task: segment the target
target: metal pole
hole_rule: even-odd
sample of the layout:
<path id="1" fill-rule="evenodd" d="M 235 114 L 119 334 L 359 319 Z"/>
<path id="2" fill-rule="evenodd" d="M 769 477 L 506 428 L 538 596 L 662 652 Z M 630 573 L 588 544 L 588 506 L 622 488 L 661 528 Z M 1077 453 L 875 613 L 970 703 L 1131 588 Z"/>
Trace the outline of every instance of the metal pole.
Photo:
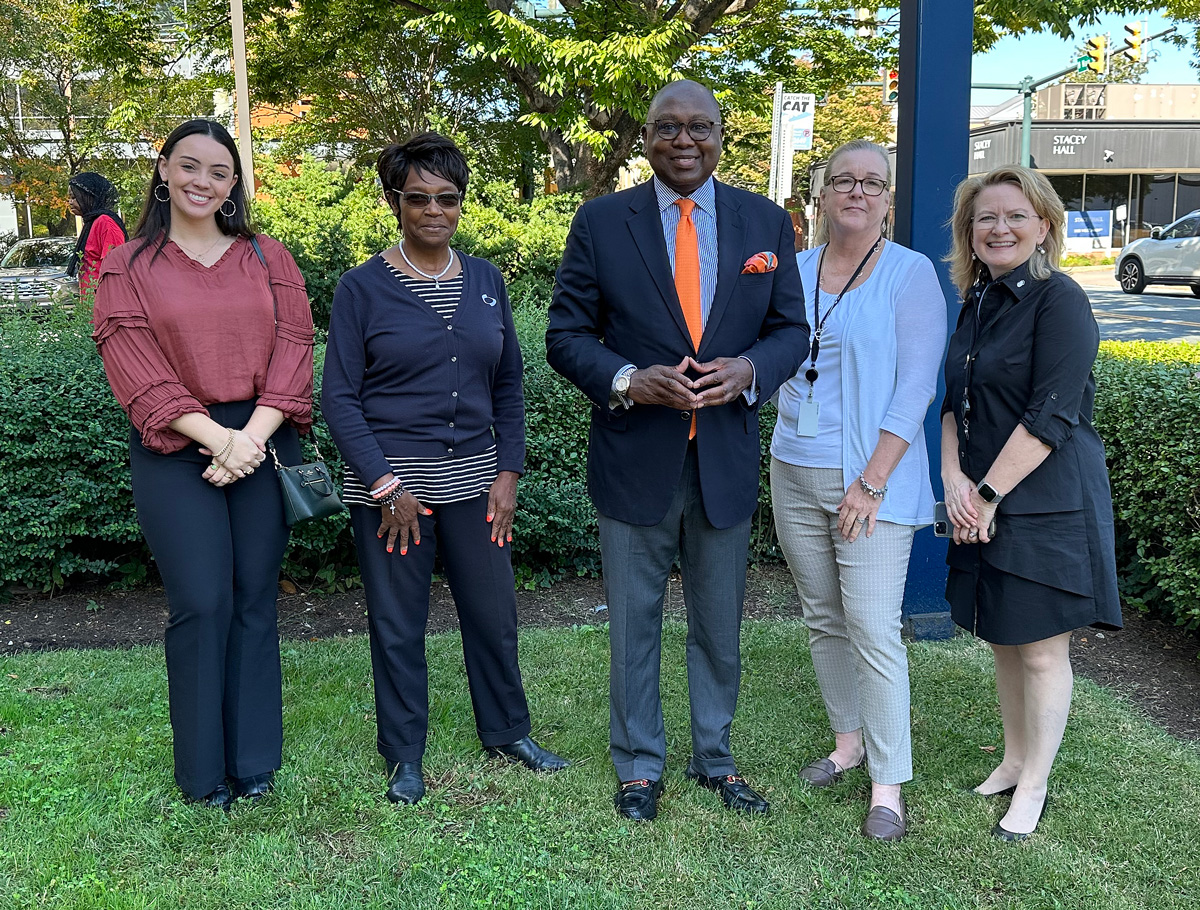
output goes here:
<path id="1" fill-rule="evenodd" d="M 246 54 L 245 27 L 242 0 L 230 0 L 231 21 L 233 44 L 233 63 L 235 83 L 235 96 L 238 145 L 245 185 L 244 190 L 248 199 L 253 199 L 255 189 Z"/>
<path id="2" fill-rule="evenodd" d="M 1031 167 L 1031 139 L 1032 117 L 1032 102 L 1034 91 L 1031 76 L 1022 81 L 1023 109 L 1021 144 L 1021 164 L 1025 167 Z"/>
<path id="3" fill-rule="evenodd" d="M 970 72 L 973 28 L 973 5 L 959 0 L 900 0 L 900 85 L 895 212 L 897 241 L 928 256 L 937 271 L 946 302 L 948 326 L 954 327 L 959 309 L 958 297 L 942 258 L 951 243 L 945 223 L 951 214 L 954 189 L 968 172 L 970 85 L 966 74 Z M 954 627 L 944 597 L 946 544 L 926 528 L 918 532 L 914 540 L 904 598 L 904 619 L 917 638 L 943 638 L 953 634 Z M 945 388 L 939 390 L 923 424 L 930 457 L 930 474 L 935 490 L 940 491 L 940 419 L 938 406 Z"/>

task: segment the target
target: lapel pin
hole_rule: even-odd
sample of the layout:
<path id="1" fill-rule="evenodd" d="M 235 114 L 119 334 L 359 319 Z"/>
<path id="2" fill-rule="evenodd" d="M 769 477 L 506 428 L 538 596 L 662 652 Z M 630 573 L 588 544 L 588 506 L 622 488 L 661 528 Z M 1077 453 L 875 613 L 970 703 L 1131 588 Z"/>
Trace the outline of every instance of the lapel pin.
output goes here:
<path id="1" fill-rule="evenodd" d="M 483 294 L 482 297 L 483 302 L 490 307 L 494 307 L 497 303 L 497 299 L 489 296 L 490 295 Z"/>

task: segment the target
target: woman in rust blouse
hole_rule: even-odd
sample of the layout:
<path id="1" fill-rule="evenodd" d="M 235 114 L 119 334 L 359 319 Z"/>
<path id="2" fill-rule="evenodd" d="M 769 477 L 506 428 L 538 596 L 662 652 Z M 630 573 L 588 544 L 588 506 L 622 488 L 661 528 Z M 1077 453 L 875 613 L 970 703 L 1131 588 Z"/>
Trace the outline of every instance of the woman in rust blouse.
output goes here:
<path id="1" fill-rule="evenodd" d="M 271 470 L 255 471 L 264 462 L 267 439 L 273 440 L 283 461 L 300 462 L 297 432 L 307 432 L 312 419 L 313 323 L 303 280 L 291 256 L 278 242 L 250 230 L 238 152 L 225 128 L 201 118 L 182 124 L 167 138 L 156 164 L 133 240 L 104 258 L 95 300 L 94 335 L 112 390 L 131 420 L 131 473 L 138 518 L 163 579 L 170 607 L 165 637 L 176 780 L 188 798 L 226 809 L 236 797 L 261 798 L 272 788 L 282 751 L 281 676 L 275 606 L 279 569 L 288 538 L 279 485 Z"/>

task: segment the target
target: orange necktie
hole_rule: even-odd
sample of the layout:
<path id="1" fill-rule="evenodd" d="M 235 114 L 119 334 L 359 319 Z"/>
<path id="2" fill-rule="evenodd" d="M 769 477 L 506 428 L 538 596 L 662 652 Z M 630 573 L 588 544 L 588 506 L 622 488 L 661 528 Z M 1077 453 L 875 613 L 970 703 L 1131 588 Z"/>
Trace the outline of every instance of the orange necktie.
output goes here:
<path id="1" fill-rule="evenodd" d="M 675 267 L 674 278 L 678 296 L 694 349 L 698 354 L 703 330 L 699 255 L 697 234 L 691 216 L 695 203 L 691 198 L 679 198 L 675 203 L 682 211 L 675 238 Z M 696 434 L 696 417 L 693 411 L 688 439 L 694 438 Z"/>

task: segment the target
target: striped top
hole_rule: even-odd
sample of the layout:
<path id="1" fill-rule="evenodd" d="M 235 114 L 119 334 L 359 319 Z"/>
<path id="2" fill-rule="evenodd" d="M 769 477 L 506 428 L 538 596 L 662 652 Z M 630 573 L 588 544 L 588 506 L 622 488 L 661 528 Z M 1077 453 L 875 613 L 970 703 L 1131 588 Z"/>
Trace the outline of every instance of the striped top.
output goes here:
<path id="1" fill-rule="evenodd" d="M 448 504 L 475 498 L 488 490 L 497 477 L 497 450 L 494 444 L 481 453 L 467 456 L 448 456 L 433 458 L 386 456 L 391 472 L 401 479 L 406 490 L 410 492 L 424 505 Z M 379 256 L 394 277 L 447 321 L 451 321 L 461 301 L 463 288 L 463 273 L 440 282 L 410 277 L 384 258 Z M 374 506 L 368 487 L 347 467 L 344 474 L 343 501 L 348 504 Z"/>

